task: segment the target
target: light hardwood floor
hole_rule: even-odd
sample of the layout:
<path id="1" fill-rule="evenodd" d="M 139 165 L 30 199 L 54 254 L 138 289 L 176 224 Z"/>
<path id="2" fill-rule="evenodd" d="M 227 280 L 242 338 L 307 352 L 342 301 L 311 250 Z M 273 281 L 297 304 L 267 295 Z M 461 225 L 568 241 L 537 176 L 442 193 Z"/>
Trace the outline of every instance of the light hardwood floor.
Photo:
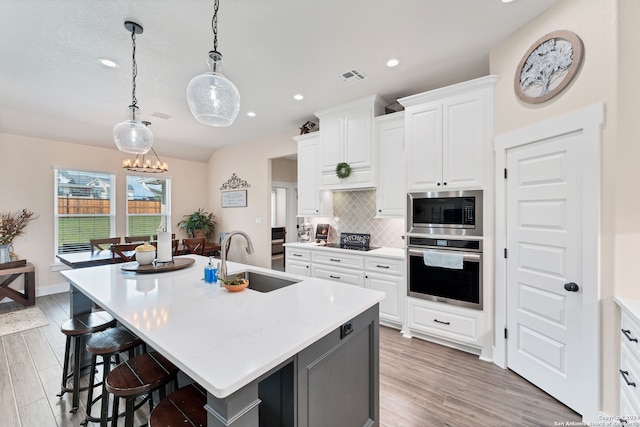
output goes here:
<path id="1" fill-rule="evenodd" d="M 494 427 L 533 426 L 553 426 L 555 421 L 580 421 L 578 415 L 509 370 L 504 370 L 491 363 L 480 361 L 476 356 L 414 338 L 405 340 L 397 330 L 380 327 L 380 423 L 381 427 L 480 426 Z M 36 304 L 48 319 L 49 325 L 23 332 L 0 337 L 0 427 L 20 427 L 78 426 L 85 416 L 83 402 L 77 414 L 69 414 L 71 399 L 68 393 L 61 399 L 56 396 L 59 391 L 65 340 L 59 329 L 61 324 L 69 318 L 69 299 L 66 293 L 37 298 Z M 0 313 L 23 309 L 18 303 L 0 303 Z M 143 411 L 137 415 L 139 426 L 148 414 Z M 81 403 L 86 399 L 86 393 L 81 393 Z"/>

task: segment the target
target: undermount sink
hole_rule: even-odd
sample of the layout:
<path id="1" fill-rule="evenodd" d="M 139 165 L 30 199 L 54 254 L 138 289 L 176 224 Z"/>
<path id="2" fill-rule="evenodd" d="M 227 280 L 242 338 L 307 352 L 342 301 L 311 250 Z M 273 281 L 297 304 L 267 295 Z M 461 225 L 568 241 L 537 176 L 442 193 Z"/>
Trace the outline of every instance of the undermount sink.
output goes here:
<path id="1" fill-rule="evenodd" d="M 273 291 L 299 282 L 299 280 L 295 280 L 272 276 L 251 271 L 247 271 L 237 274 L 247 279 L 249 282 L 248 288 L 264 293 Z"/>

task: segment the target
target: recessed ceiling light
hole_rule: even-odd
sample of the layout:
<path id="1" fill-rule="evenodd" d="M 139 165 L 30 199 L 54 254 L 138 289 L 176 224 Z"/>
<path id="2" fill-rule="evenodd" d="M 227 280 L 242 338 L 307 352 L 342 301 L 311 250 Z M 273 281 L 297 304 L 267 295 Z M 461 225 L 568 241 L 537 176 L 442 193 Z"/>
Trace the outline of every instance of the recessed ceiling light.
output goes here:
<path id="1" fill-rule="evenodd" d="M 293 96 L 293 98 L 298 101 L 305 99 L 304 98 L 304 96 L 302 94 L 298 93 Z"/>
<path id="2" fill-rule="evenodd" d="M 115 61 L 107 58 L 104 58 L 100 57 L 102 58 L 98 58 L 98 62 L 102 65 L 109 68 L 119 68 L 119 64 Z"/>
<path id="3" fill-rule="evenodd" d="M 399 59 L 395 58 L 390 58 L 392 59 L 387 60 L 386 65 L 387 67 L 392 68 L 398 66 L 400 62 Z"/>
<path id="4" fill-rule="evenodd" d="M 251 117 L 255 117 L 256 115 L 257 114 L 253 111 L 249 111 L 248 113 L 247 111 L 247 116 Z"/>
<path id="5" fill-rule="evenodd" d="M 514 1 L 515 0 L 498 0 L 498 3 L 510 3 Z"/>

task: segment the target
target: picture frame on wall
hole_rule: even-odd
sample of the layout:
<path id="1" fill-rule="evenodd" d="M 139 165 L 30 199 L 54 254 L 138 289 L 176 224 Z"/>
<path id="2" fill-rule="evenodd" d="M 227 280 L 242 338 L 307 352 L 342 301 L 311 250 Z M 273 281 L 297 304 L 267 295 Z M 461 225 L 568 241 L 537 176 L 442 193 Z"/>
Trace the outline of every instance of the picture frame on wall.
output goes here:
<path id="1" fill-rule="evenodd" d="M 247 190 L 236 190 L 232 191 L 227 191 L 221 192 L 221 208 L 243 207 L 247 207 Z"/>

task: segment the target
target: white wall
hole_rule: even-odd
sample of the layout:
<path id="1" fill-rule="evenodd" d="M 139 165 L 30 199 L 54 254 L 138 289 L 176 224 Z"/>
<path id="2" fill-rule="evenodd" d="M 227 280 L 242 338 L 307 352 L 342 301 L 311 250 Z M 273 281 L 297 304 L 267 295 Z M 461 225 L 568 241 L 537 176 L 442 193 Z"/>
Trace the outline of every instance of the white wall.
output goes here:
<path id="1" fill-rule="evenodd" d="M 640 201 L 618 198 L 620 182 L 625 181 L 625 193 L 632 190 L 639 149 L 630 128 L 638 121 L 637 84 L 638 56 L 634 44 L 638 39 L 637 21 L 639 8 L 637 0 L 564 0 L 514 34 L 507 40 L 492 50 L 490 57 L 490 72 L 501 76 L 495 90 L 495 136 L 598 102 L 605 102 L 606 110 L 602 149 L 601 270 L 600 278 L 601 288 L 601 409 L 612 415 L 618 414 L 618 311 L 612 300 L 614 292 L 640 298 L 637 272 L 633 273 L 640 247 L 638 235 L 637 209 Z M 573 31 L 583 40 L 585 52 L 582 68 L 570 86 L 558 96 L 542 104 L 530 105 L 520 102 L 514 93 L 513 83 L 517 65 L 531 44 L 547 33 L 561 29 Z M 619 44 L 619 28 L 625 29 L 634 37 Z M 618 19 L 629 24 L 618 27 Z M 628 234 L 629 229 L 634 229 L 635 236 Z M 627 11 L 619 14 L 619 6 Z"/>
<path id="2" fill-rule="evenodd" d="M 226 147 L 215 151 L 208 163 L 210 184 L 209 197 L 209 204 L 216 213 L 217 224 L 216 229 L 216 234 L 222 231 L 242 230 L 249 235 L 254 246 L 255 253 L 246 259 L 249 264 L 270 268 L 271 264 L 271 182 L 272 172 L 270 159 L 289 155 L 297 153 L 297 146 L 292 137 L 297 134 L 297 129 L 289 132 L 237 145 Z M 237 208 L 221 208 L 221 194 L 220 187 L 231 177 L 233 173 L 250 184 L 247 194 L 247 207 Z"/>
<path id="3" fill-rule="evenodd" d="M 129 157 L 115 149 L 109 149 L 49 140 L 0 133 L 0 211 L 16 211 L 24 208 L 34 211 L 39 217 L 27 227 L 27 235 L 19 237 L 14 241 L 15 251 L 21 259 L 26 259 L 36 266 L 36 291 L 38 295 L 58 292 L 67 284 L 59 273 L 51 270 L 55 263 L 54 220 L 54 166 L 70 169 L 93 170 L 116 174 L 116 201 L 117 211 L 116 236 L 126 236 L 126 172 L 121 167 L 123 159 Z M 208 171 L 206 163 L 188 161 L 162 157 L 169 165 L 168 177 L 172 177 L 172 229 L 181 238 L 187 236 L 177 230 L 177 224 L 184 215 L 200 207 L 207 207 L 208 197 Z"/>

